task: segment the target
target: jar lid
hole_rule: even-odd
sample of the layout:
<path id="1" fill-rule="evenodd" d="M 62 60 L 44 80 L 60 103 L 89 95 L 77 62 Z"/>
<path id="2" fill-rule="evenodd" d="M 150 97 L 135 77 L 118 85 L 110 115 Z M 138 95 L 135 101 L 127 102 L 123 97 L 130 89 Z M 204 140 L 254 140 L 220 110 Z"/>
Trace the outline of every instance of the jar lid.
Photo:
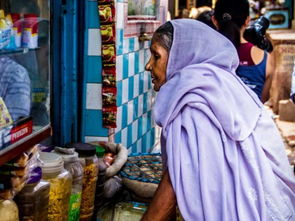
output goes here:
<path id="1" fill-rule="evenodd" d="M 24 14 L 24 18 L 35 18 L 39 17 L 35 14 L 29 13 L 31 14 Z"/>
<path id="2" fill-rule="evenodd" d="M 60 172 L 62 171 L 64 167 L 63 166 L 64 162 L 62 157 L 55 153 L 41 152 L 39 158 L 41 162 L 41 167 L 43 172 L 46 173 L 55 173 Z"/>
<path id="3" fill-rule="evenodd" d="M 66 145 L 69 147 L 75 148 L 75 151 L 78 152 L 79 156 L 83 155 L 84 156 L 92 156 L 96 154 L 96 150 L 95 146 L 87 143 L 74 143 Z"/>
<path id="4" fill-rule="evenodd" d="M 56 150 L 52 152 L 55 153 L 59 155 L 63 158 L 64 162 L 72 162 L 78 160 L 78 154 L 79 153 L 75 152 L 71 154 L 62 153 L 58 152 Z"/>
<path id="5" fill-rule="evenodd" d="M 101 146 L 96 146 L 96 155 L 99 157 L 103 157 L 105 153 L 105 148 L 104 148 Z"/>

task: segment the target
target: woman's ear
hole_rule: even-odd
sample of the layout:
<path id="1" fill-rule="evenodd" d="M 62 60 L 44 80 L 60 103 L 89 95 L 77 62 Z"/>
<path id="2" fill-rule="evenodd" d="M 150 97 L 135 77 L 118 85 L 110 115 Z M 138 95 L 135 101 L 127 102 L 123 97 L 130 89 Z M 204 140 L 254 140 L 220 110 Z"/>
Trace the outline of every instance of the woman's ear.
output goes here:
<path id="1" fill-rule="evenodd" d="M 245 27 L 249 27 L 248 26 L 251 20 L 250 16 L 248 16 L 244 24 Z"/>
<path id="2" fill-rule="evenodd" d="M 218 21 L 217 20 L 214 15 L 211 17 L 212 24 L 213 23 L 217 30 L 219 29 Z"/>

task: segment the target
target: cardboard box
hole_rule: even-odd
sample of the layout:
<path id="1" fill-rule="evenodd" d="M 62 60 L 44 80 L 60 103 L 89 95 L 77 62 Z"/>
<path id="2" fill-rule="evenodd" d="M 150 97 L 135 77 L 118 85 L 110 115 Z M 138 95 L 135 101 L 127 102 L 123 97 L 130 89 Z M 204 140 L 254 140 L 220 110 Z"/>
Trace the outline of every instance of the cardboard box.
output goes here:
<path id="1" fill-rule="evenodd" d="M 290 99 L 288 100 L 280 100 L 279 103 L 279 120 L 284 121 L 295 122 L 295 105 Z"/>
<path id="2" fill-rule="evenodd" d="M 279 101 L 282 100 L 289 99 L 290 97 L 291 83 L 291 79 L 295 57 L 295 30 L 281 30 L 277 31 L 269 31 L 268 34 L 273 44 L 274 48 L 273 55 L 275 58 L 275 68 L 273 71 L 273 78 L 272 85 L 270 91 L 270 97 L 274 112 L 278 115 L 279 109 Z"/>

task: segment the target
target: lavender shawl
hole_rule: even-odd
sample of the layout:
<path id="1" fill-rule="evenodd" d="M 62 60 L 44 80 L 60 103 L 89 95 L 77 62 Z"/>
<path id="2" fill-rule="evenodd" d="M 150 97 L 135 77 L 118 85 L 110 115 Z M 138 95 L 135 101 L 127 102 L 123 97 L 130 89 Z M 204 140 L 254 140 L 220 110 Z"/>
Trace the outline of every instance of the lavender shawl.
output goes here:
<path id="1" fill-rule="evenodd" d="M 162 127 L 162 153 L 164 161 L 167 165 L 179 208 L 184 219 L 193 221 L 206 220 L 212 221 L 219 220 L 225 221 L 232 220 L 246 221 L 259 220 L 295 220 L 295 181 L 288 162 L 280 136 L 272 120 L 265 112 L 261 103 L 256 95 L 242 83 L 235 73 L 239 62 L 236 50 L 230 41 L 212 29 L 197 21 L 184 19 L 172 21 L 174 29 L 174 38 L 168 61 L 167 74 L 167 81 L 161 88 L 157 96 L 154 108 L 154 117 L 158 125 Z"/>

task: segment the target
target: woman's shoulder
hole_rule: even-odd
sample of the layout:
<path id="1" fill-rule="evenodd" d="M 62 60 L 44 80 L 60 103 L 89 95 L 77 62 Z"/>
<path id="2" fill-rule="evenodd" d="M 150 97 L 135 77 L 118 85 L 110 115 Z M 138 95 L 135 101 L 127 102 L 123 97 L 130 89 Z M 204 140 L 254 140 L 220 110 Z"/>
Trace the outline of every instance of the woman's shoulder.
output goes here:
<path id="1" fill-rule="evenodd" d="M 263 61 L 265 53 L 265 51 L 255 46 L 254 45 L 251 49 L 251 57 L 255 65 L 259 64 Z"/>

